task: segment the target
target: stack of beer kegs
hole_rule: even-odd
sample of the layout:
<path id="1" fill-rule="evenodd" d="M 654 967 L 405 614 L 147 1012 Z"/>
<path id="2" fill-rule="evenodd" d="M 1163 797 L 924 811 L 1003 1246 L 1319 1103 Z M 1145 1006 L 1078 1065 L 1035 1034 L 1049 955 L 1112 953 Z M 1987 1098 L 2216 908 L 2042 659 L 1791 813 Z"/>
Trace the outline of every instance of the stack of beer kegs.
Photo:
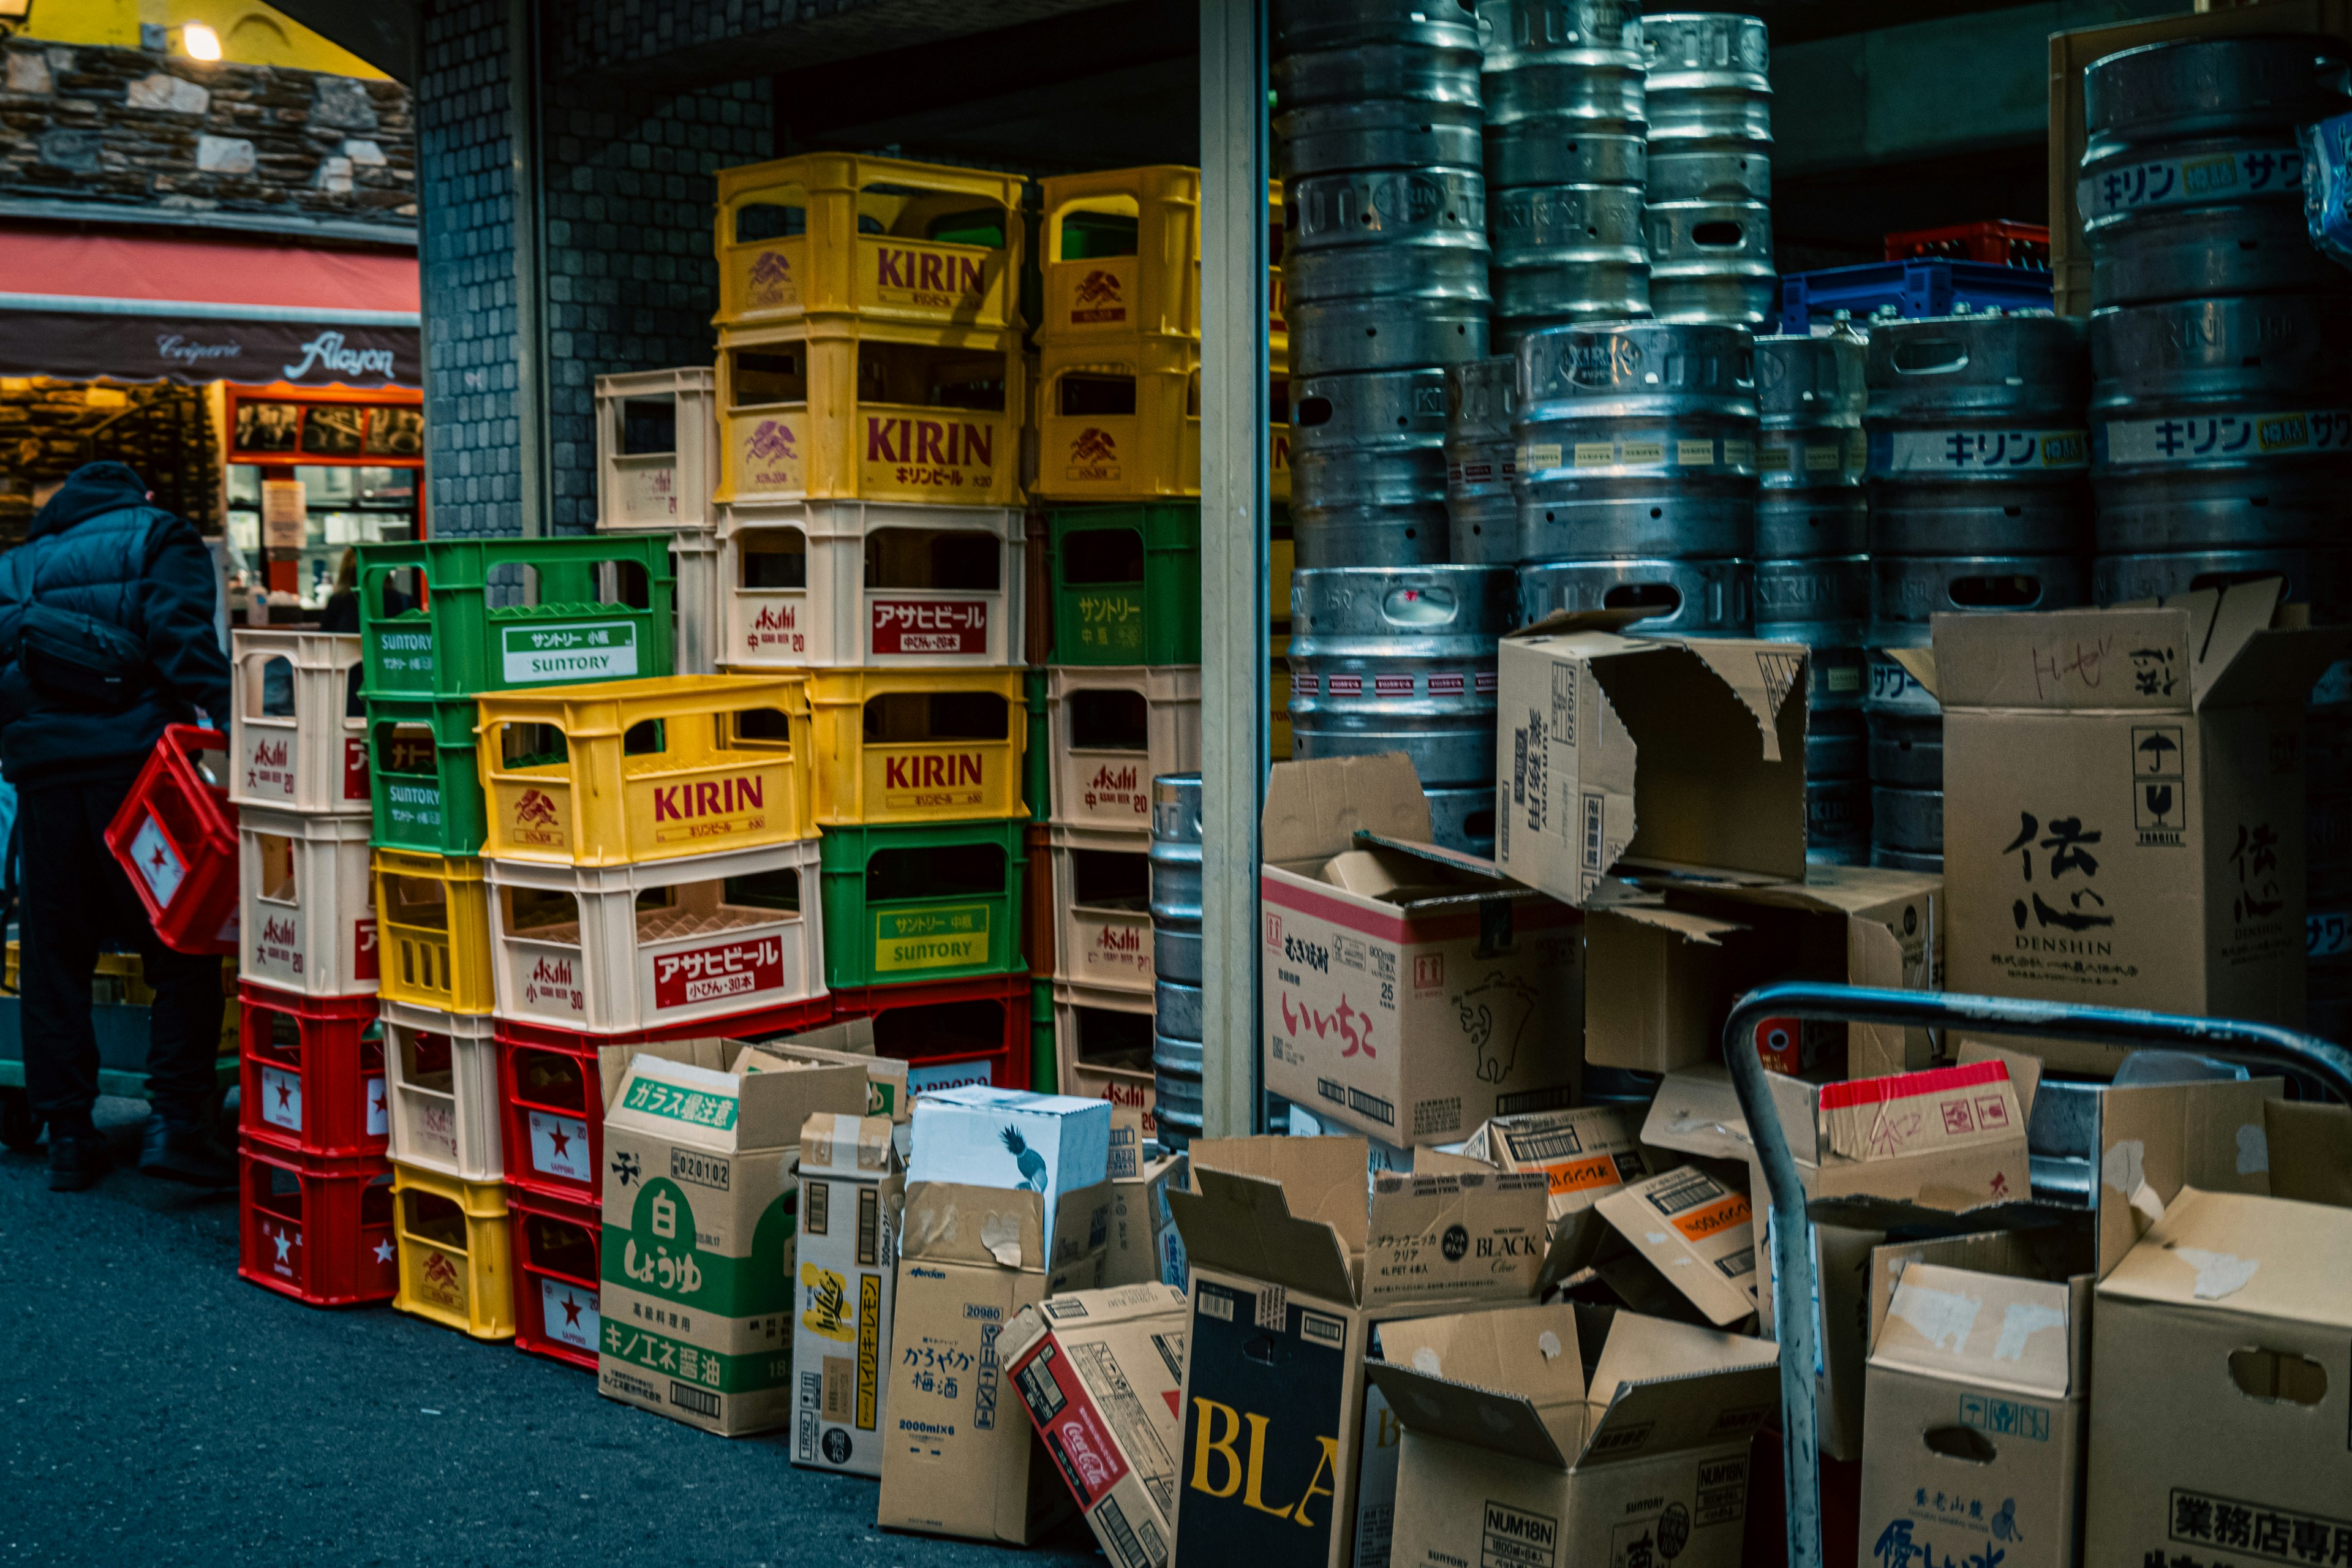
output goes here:
<path id="1" fill-rule="evenodd" d="M 1779 281 L 1773 267 L 1769 205 L 1771 138 L 1769 32 L 1761 18 L 1730 14 L 1652 14 L 1640 22 L 1646 57 L 1647 184 L 1645 217 L 1651 311 L 1661 320 L 1681 322 L 1735 322 L 1756 328 L 1777 313 Z"/>
<path id="2" fill-rule="evenodd" d="M 1579 321 L 1640 318 L 1650 313 L 1649 263 L 1643 234 L 1646 137 L 1642 16 L 1634 0 L 1484 0 L 1477 10 L 1484 47 L 1485 147 L 1489 235 L 1493 248 L 1494 339 L 1506 351 L 1528 331 Z"/>
<path id="3" fill-rule="evenodd" d="M 1863 431 L 1866 339 L 1843 322 L 1825 336 L 1778 335 L 1757 340 L 1756 374 L 1762 435 L 1757 512 L 1756 631 L 1765 637 L 1804 644 L 1809 649 L 1808 858 L 1825 864 L 1866 864 L 1870 839 L 1868 739 L 1861 707 L 1870 589 Z"/>
<path id="4" fill-rule="evenodd" d="M 1201 843 L 1201 774 L 1164 773 L 1153 778 L 1150 889 L 1155 985 L 1152 1051 L 1158 1139 L 1163 1147 L 1181 1150 L 1202 1132 L 1202 1026 L 1203 1023 Z"/>
<path id="5" fill-rule="evenodd" d="M 2043 313 L 1995 311 L 1873 322 L 1866 359 L 1871 593 L 1869 687 L 1864 700 L 1871 734 L 1873 864 L 1912 869 L 1940 870 L 1942 848 L 1942 719 L 1937 700 L 1892 650 L 1927 647 L 1935 613 L 2057 609 L 2084 602 L 2086 358 L 2081 322 Z"/>
<path id="6" fill-rule="evenodd" d="M 1488 280 L 1478 73 L 1481 57 L 1473 13 L 1458 4 L 1418 8 L 1405 0 L 1286 0 L 1275 9 L 1273 71 L 1286 227 L 1283 255 L 1292 374 L 1293 514 L 1298 564 L 1309 566 L 1409 565 L 1447 559 L 1443 367 L 1487 353 Z"/>
<path id="7" fill-rule="evenodd" d="M 2352 277 L 2311 245 L 2304 218 L 2296 128 L 2350 110 L 2345 43 L 2322 37 L 2252 36 L 2151 45 L 2099 58 L 2084 73 L 2086 145 L 2077 194 L 2092 261 L 2092 479 L 2096 510 L 2094 587 L 2101 602 L 2143 598 L 2273 574 L 2324 622 L 2352 612 L 2352 555 L 2341 535 L 2341 507 L 2352 472 L 2352 397 L 2344 378 L 2352 359 Z M 2352 944 L 2345 935 L 2352 896 L 2352 673 L 2338 668 L 2313 691 L 2306 766 L 2312 1024 L 2338 1036 L 2352 1023 Z"/>

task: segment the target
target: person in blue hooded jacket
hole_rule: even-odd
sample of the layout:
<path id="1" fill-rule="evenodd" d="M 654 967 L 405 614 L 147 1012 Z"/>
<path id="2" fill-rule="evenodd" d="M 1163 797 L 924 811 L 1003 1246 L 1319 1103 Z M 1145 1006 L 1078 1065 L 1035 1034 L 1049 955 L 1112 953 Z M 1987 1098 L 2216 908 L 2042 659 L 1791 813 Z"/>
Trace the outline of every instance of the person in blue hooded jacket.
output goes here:
<path id="1" fill-rule="evenodd" d="M 234 1182 L 236 1170 L 209 1125 L 223 1004 L 220 958 L 176 953 L 158 941 L 126 873 L 101 837 L 170 722 L 227 723 L 231 700 L 230 667 L 215 628 L 216 578 L 210 552 L 194 525 L 154 505 L 142 479 L 121 462 L 81 466 L 31 519 L 26 543 L 0 557 L 0 772 L 18 793 L 20 989 L 26 1083 L 34 1115 L 48 1126 L 50 1188 L 80 1191 L 103 1176 L 110 1159 L 92 1123 L 99 1064 L 91 1016 L 92 980 L 100 947 L 126 942 L 137 947 L 152 992 L 148 1090 L 152 1112 L 139 1166 L 154 1174 L 210 1186 Z"/>

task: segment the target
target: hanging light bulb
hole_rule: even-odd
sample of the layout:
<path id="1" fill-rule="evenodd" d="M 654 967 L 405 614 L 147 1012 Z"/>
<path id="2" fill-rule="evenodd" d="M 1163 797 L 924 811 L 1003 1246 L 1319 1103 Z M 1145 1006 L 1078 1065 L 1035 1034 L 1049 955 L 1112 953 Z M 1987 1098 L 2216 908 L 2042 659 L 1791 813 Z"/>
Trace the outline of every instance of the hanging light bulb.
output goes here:
<path id="1" fill-rule="evenodd" d="M 219 37 L 212 27 L 200 23 L 189 22 L 183 27 L 183 45 L 188 56 L 197 60 L 218 61 L 223 57 Z"/>

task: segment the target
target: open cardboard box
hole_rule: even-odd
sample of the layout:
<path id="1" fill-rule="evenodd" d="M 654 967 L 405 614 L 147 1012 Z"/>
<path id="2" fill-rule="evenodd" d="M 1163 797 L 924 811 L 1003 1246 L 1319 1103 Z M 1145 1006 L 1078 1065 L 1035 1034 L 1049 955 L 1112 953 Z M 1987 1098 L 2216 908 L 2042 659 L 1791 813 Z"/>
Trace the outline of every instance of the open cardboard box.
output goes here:
<path id="1" fill-rule="evenodd" d="M 1369 1376 L 1402 1421 L 1393 1568 L 1456 1568 L 1489 1565 L 1674 1563 L 1676 1568 L 1735 1568 L 1742 1562 L 1750 1441 L 1779 1404 L 1778 1350 L 1768 1342 L 1620 1311 L 1560 1304 L 1421 1321 L 1402 1327 L 1385 1361 L 1369 1367 Z"/>
<path id="2" fill-rule="evenodd" d="M 1762 640 L 1625 636 L 1622 615 L 1558 615 L 1501 639 L 1498 655 L 1496 861 L 1504 873 L 1580 908 L 1620 863 L 1632 869 L 1747 881 L 1801 881 L 1805 875 L 1805 648 Z"/>
<path id="3" fill-rule="evenodd" d="M 1409 758 L 1399 753 L 1278 763 L 1271 771 L 1263 817 L 1261 888 L 1264 954 L 1265 1089 L 1381 1143 L 1407 1146 L 1452 1142 L 1490 1116 L 1571 1104 L 1581 1080 L 1581 918 L 1573 910 L 1500 875 L 1492 863 L 1428 844 L 1428 805 Z"/>

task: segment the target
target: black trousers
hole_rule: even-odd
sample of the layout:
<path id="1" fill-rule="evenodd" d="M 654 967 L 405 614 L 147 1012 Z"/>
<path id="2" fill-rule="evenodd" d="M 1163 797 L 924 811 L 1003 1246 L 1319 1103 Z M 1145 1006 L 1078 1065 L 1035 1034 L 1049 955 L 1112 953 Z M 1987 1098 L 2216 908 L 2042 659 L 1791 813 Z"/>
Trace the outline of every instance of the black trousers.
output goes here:
<path id="1" fill-rule="evenodd" d="M 193 1120 L 205 1113 L 211 1102 L 224 1008 L 220 957 L 177 953 L 158 941 L 126 872 L 104 844 L 103 833 L 133 781 L 124 779 L 19 788 L 22 885 L 19 919 L 21 1014 L 26 1089 L 33 1110 L 57 1131 L 86 1128 L 98 1093 L 99 1058 L 92 1024 L 92 983 L 98 954 L 105 947 L 133 947 L 142 957 L 146 983 L 155 993 L 151 1013 L 147 1095 L 153 1110 L 173 1120 Z"/>

